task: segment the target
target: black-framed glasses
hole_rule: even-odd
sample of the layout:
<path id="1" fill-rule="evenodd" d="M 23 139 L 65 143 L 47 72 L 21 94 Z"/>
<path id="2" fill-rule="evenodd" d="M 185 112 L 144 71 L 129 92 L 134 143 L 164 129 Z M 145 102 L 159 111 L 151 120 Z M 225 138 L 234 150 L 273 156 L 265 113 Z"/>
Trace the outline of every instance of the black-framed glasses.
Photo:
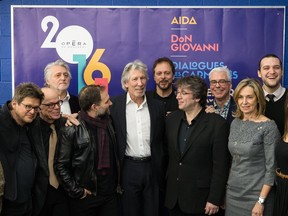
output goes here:
<path id="1" fill-rule="evenodd" d="M 224 86 L 225 84 L 230 82 L 230 81 L 222 79 L 218 80 L 219 81 L 215 80 L 211 80 L 210 82 L 210 85 L 214 86 L 218 84 L 217 83 L 221 86 Z"/>
<path id="2" fill-rule="evenodd" d="M 44 103 L 40 104 L 46 106 L 50 109 L 54 109 L 57 104 L 59 108 L 63 103 L 63 102 L 64 101 L 60 100 L 55 103 L 43 104 Z"/>
<path id="3" fill-rule="evenodd" d="M 178 91 L 176 91 L 175 94 L 176 96 L 180 94 L 182 96 L 184 96 L 190 94 L 194 94 L 192 92 Z"/>
<path id="4" fill-rule="evenodd" d="M 24 107 L 27 112 L 31 111 L 32 109 L 36 112 L 39 112 L 41 110 L 39 106 L 34 107 L 30 105 L 27 105 L 23 103 L 21 103 Z"/>

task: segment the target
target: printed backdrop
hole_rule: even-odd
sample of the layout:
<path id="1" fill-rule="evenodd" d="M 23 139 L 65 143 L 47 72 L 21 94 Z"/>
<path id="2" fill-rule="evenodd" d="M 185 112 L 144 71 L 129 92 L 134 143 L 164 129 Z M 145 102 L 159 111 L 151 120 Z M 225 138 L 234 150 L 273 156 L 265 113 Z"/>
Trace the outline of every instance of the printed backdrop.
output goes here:
<path id="1" fill-rule="evenodd" d="M 215 67 L 227 65 L 232 74 L 233 88 L 242 79 L 248 77 L 257 77 L 258 60 L 267 53 L 273 53 L 283 59 L 284 23 L 284 7 L 215 8 L 205 7 L 198 8 L 130 7 L 111 7 L 107 8 L 101 7 L 78 7 L 12 6 L 12 48 L 13 88 L 21 82 L 31 81 L 43 87 L 44 79 L 43 71 L 47 63 L 54 61 L 60 58 L 69 63 L 72 75 L 72 79 L 69 91 L 76 96 L 79 90 L 85 85 L 94 83 L 95 78 L 108 82 L 110 95 L 122 94 L 120 79 L 124 67 L 129 62 L 139 59 L 148 65 L 150 78 L 147 89 L 154 89 L 152 67 L 154 60 L 160 57 L 166 56 L 172 59 L 176 68 L 175 78 L 192 75 L 198 75 L 208 81 L 208 75 L 210 70 Z"/>

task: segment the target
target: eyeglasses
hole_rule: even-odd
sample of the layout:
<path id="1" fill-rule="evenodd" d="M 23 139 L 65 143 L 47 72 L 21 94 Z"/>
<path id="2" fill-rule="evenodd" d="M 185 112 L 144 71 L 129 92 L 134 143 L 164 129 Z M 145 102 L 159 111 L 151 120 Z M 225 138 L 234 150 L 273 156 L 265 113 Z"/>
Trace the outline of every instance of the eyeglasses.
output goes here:
<path id="1" fill-rule="evenodd" d="M 35 107 L 31 106 L 32 105 L 27 105 L 23 103 L 21 103 L 24 107 L 27 112 L 29 112 L 33 109 L 35 112 L 39 112 L 41 110 L 39 106 Z"/>
<path id="2" fill-rule="evenodd" d="M 177 91 L 175 92 L 176 96 L 180 94 L 182 96 L 183 96 L 190 94 L 194 94 L 191 92 L 180 91 L 182 92 L 178 91 Z"/>
<path id="3" fill-rule="evenodd" d="M 57 104 L 59 108 L 63 103 L 63 102 L 64 101 L 60 100 L 55 103 L 43 104 L 44 103 L 40 104 L 46 106 L 50 109 L 54 109 Z"/>
<path id="4" fill-rule="evenodd" d="M 223 79 L 219 80 L 218 81 L 216 80 L 212 80 L 210 81 L 210 85 L 215 86 L 218 84 L 221 86 L 224 86 L 225 84 L 231 82 Z"/>

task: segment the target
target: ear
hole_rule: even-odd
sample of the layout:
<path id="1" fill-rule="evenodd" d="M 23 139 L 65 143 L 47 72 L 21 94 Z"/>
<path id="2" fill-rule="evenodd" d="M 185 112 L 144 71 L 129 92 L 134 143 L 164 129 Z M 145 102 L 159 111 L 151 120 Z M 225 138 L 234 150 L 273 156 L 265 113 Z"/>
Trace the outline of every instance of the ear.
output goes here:
<path id="1" fill-rule="evenodd" d="M 258 77 L 261 78 L 262 78 L 262 75 L 260 70 L 258 70 Z"/>

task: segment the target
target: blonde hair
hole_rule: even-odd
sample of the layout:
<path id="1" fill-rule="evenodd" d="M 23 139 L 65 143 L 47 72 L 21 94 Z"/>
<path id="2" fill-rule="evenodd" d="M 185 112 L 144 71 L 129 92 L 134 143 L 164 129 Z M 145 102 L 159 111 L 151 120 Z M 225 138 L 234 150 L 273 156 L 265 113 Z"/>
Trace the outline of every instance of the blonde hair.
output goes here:
<path id="1" fill-rule="evenodd" d="M 237 118 L 243 119 L 244 115 L 239 106 L 238 101 L 240 92 L 243 88 L 248 86 L 252 88 L 255 95 L 257 99 L 257 108 L 256 115 L 259 116 L 265 112 L 266 101 L 264 96 L 264 92 L 260 83 L 257 79 L 251 78 L 246 78 L 238 83 L 237 87 L 235 89 L 233 96 L 237 106 L 237 108 L 235 112 L 233 114 L 234 117 Z"/>

